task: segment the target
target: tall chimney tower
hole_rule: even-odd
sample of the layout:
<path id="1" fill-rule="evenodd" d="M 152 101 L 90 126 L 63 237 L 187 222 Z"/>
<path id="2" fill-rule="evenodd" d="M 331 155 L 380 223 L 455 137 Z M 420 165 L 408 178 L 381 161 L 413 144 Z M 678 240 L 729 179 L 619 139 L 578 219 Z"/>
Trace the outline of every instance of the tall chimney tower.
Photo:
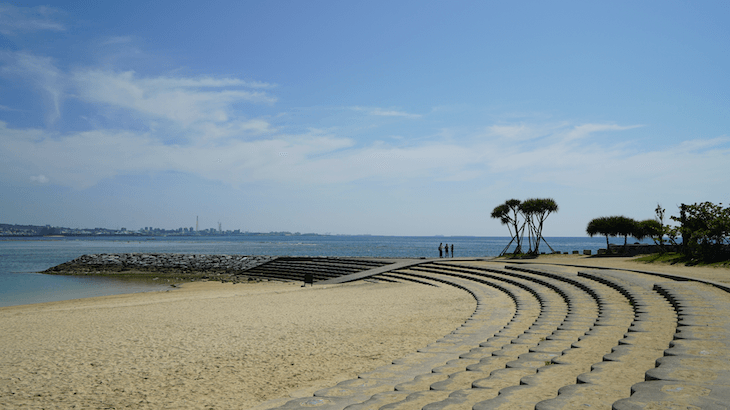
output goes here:
<path id="1" fill-rule="evenodd" d="M 198 216 L 196 216 L 196 234 L 199 230 L 198 221 Z"/>

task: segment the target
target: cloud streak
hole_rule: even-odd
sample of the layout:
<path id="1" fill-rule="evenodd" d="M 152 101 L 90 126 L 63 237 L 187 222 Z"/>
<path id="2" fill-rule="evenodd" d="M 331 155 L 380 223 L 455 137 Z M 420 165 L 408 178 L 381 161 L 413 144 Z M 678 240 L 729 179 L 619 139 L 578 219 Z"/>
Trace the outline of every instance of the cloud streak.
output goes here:
<path id="1" fill-rule="evenodd" d="M 368 115 L 386 117 L 398 117 L 410 119 L 418 119 L 422 117 L 420 114 L 414 114 L 402 111 L 392 109 L 388 109 L 377 107 L 361 107 L 357 106 L 355 107 L 351 107 L 352 110 L 367 113 Z"/>
<path id="2" fill-rule="evenodd" d="M 368 181 L 388 185 L 408 184 L 418 181 L 452 181 L 505 180 L 578 187 L 600 182 L 606 190 L 624 188 L 630 184 L 643 186 L 693 183 L 691 179 L 713 174 L 715 183 L 729 183 L 730 179 L 721 171 L 730 152 L 730 138 L 692 141 L 652 151 L 638 152 L 616 145 L 601 144 L 591 138 L 594 132 L 619 132 L 633 127 L 595 124 L 582 124 L 562 129 L 546 137 L 539 146 L 531 147 L 529 143 L 517 144 L 510 140 L 490 141 L 464 139 L 459 142 L 424 142 L 417 145 L 393 146 L 382 143 L 356 144 L 355 140 L 321 132 L 288 135 L 277 133 L 260 124 L 263 137 L 255 140 L 230 139 L 198 140 L 186 145 L 166 144 L 150 132 L 99 130 L 56 136 L 39 129 L 19 130 L 0 122 L 0 151 L 11 154 L 13 160 L 2 166 L 2 172 L 8 174 L 19 169 L 26 175 L 52 175 L 52 183 L 82 189 L 93 186 L 104 179 L 119 175 L 164 171 L 183 172 L 238 187 L 259 181 L 281 185 L 316 185 L 348 184 L 358 181 Z M 691 164 L 680 173 L 674 164 Z M 583 139 L 565 138 L 579 132 Z"/>
<path id="3" fill-rule="evenodd" d="M 46 114 L 46 119 L 47 123 L 53 123 L 59 119 L 61 115 L 61 105 L 65 89 L 65 75 L 56 67 L 52 58 L 38 56 L 25 52 L 0 52 L 0 61 L 3 65 L 0 68 L 0 74 L 13 78 L 20 78 L 30 82 L 35 88 L 41 92 L 49 108 Z"/>
<path id="4" fill-rule="evenodd" d="M 170 120 L 186 126 L 202 121 L 219 123 L 228 121 L 231 116 L 231 105 L 238 102 L 264 103 L 271 104 L 275 102 L 276 98 L 263 91 L 251 91 L 240 88 L 249 87 L 249 83 L 236 79 L 192 78 L 174 78 L 168 77 L 146 78 L 138 78 L 133 71 L 119 73 L 99 70 L 87 70 L 74 73 L 71 78 L 73 85 L 79 94 L 79 98 L 87 102 L 103 104 L 116 108 L 132 111 L 144 117 Z M 253 87 L 260 88 L 267 86 L 263 83 L 253 83 Z"/>
<path id="5" fill-rule="evenodd" d="M 88 130 L 60 132 L 38 128 L 15 128 L 0 121 L 0 177 L 18 184 L 55 185 L 85 190 L 117 176 L 177 172 L 239 188 L 259 184 L 284 189 L 292 187 L 340 193 L 355 185 L 375 190 L 392 189 L 442 183 L 511 187 L 503 191 L 491 190 L 493 195 L 518 196 L 513 187 L 567 188 L 577 192 L 599 183 L 602 192 L 630 192 L 634 197 L 671 190 L 697 191 L 697 180 L 718 186 L 730 185 L 725 169 L 730 150 L 729 137 L 692 140 L 644 151 L 619 135 L 642 126 L 607 123 L 531 122 L 505 122 L 477 127 L 458 126 L 435 130 L 421 129 L 406 140 L 388 139 L 400 144 L 378 141 L 377 136 L 349 137 L 383 125 L 383 118 L 418 120 L 423 116 L 398 109 L 374 107 L 349 107 L 339 111 L 357 119 L 339 127 L 293 132 L 278 120 L 276 105 L 275 84 L 244 80 L 233 77 L 142 76 L 133 71 L 81 67 L 64 73 L 52 59 L 23 52 L 0 53 L 1 74 L 31 82 L 49 102 L 47 122 L 51 124 L 63 119 L 62 102 L 72 99 L 85 104 L 84 118 L 108 115 L 108 111 L 133 118 L 143 125 L 127 128 L 112 120 Z M 246 106 L 268 107 L 270 115 L 246 115 Z M 127 38 L 118 38 L 117 43 L 127 43 Z M 419 126 L 426 121 L 408 122 Z M 0 106 L 4 112 L 15 108 Z"/>
<path id="6" fill-rule="evenodd" d="M 39 31 L 65 31 L 65 27 L 60 23 L 52 18 L 60 12 L 56 9 L 47 6 L 25 7 L 17 7 L 8 3 L 4 3 L 0 5 L 0 33 L 5 35 L 12 36 L 24 33 Z"/>

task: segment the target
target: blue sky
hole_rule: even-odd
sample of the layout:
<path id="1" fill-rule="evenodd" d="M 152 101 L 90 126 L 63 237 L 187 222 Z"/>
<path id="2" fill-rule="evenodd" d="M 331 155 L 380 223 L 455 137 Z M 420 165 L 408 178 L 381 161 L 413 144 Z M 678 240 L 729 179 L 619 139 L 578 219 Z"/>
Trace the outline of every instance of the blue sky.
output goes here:
<path id="1" fill-rule="evenodd" d="M 18 2 L 0 3 L 0 222 L 77 227 L 175 228 L 193 226 L 198 215 L 201 227 L 256 231 L 329 232 L 334 234 L 506 236 L 507 229 L 488 217 L 494 207 L 511 198 L 551 197 L 561 209 L 546 221 L 546 236 L 582 236 L 593 217 L 621 214 L 638 219 L 651 218 L 658 202 L 673 216 L 679 203 L 730 202 L 730 7 L 727 2 L 648 1 L 644 2 L 328 1 L 168 2 Z"/>

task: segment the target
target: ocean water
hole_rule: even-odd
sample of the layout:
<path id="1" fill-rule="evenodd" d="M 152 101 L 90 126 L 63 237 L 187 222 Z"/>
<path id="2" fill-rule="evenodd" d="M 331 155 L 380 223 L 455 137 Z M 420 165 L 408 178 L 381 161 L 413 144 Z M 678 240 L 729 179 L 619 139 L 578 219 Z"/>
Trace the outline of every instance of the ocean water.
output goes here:
<path id="1" fill-rule="evenodd" d="M 38 272 L 85 254 L 142 252 L 157 253 L 234 254 L 251 255 L 386 257 L 438 257 L 438 243 L 454 244 L 455 256 L 481 257 L 498 255 L 510 241 L 508 237 L 439 237 L 349 236 L 228 236 L 224 237 L 142 237 L 130 238 L 96 237 L 42 238 L 0 238 L 0 307 L 109 295 L 169 289 L 167 285 L 135 281 L 126 281 L 112 278 L 60 276 L 42 274 Z M 595 254 L 599 248 L 605 248 L 605 238 L 599 237 L 550 237 L 546 240 L 554 250 L 563 252 L 582 251 L 589 248 Z M 542 250 L 549 252 L 549 247 L 541 245 Z M 622 244 L 622 239 L 611 243 Z"/>

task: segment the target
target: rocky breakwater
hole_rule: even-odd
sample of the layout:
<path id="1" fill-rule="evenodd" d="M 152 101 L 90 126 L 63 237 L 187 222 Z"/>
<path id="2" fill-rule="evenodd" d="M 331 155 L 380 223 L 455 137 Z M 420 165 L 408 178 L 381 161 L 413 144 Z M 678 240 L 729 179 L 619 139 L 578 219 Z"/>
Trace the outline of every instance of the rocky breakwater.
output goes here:
<path id="1" fill-rule="evenodd" d="M 47 269 L 42 273 L 64 275 L 86 275 L 115 276 L 119 277 L 176 280 L 219 280 L 225 282 L 235 282 L 248 281 L 245 271 L 275 259 L 274 256 L 213 255 L 199 254 L 147 253 L 125 253 L 123 254 L 100 254 L 84 255 L 65 263 Z"/>

